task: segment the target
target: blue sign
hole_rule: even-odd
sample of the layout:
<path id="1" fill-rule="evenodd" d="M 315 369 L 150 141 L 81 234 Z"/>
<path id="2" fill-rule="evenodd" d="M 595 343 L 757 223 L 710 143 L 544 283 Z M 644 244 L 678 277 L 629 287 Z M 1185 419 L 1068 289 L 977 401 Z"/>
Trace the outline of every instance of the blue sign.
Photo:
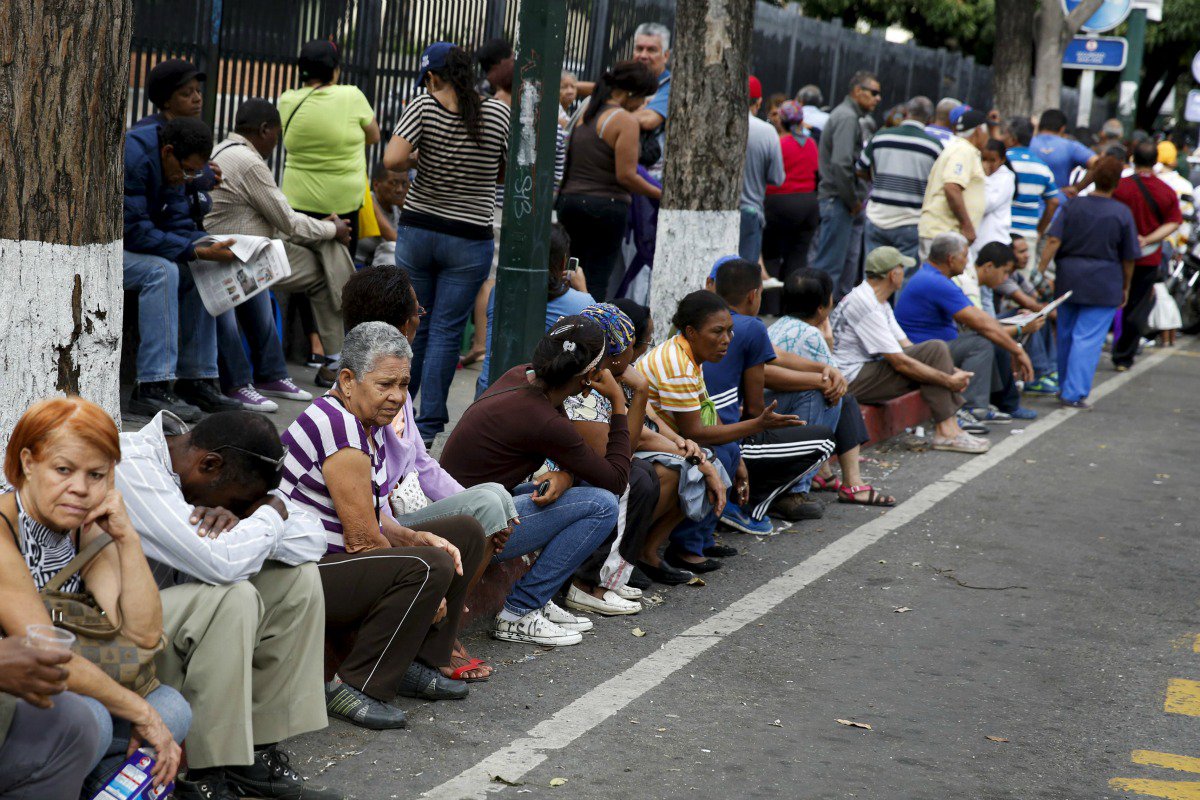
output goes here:
<path id="1" fill-rule="evenodd" d="M 1080 29 L 1085 32 L 1098 33 L 1110 30 L 1124 21 L 1128 16 L 1132 8 L 1133 0 L 1104 0 L 1097 11 L 1087 20 L 1083 23 Z M 1080 4 L 1082 0 L 1062 0 L 1065 11 L 1068 15 Z"/>
<path id="2" fill-rule="evenodd" d="M 1063 67 L 1071 69 L 1086 69 L 1102 71 L 1121 71 L 1125 66 L 1128 49 L 1126 39 L 1118 37 L 1091 37 L 1075 36 L 1066 46 L 1063 57 Z"/>

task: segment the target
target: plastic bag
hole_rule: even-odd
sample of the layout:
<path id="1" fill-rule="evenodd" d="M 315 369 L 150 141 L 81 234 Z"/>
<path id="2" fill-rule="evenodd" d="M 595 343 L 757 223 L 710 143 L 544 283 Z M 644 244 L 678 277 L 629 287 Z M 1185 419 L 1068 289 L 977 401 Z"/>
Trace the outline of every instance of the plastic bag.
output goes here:
<path id="1" fill-rule="evenodd" d="M 1155 305 L 1149 315 L 1149 328 L 1155 331 L 1165 331 L 1176 330 L 1182 327 L 1181 315 L 1177 305 L 1164 283 L 1161 282 L 1154 284 Z"/>

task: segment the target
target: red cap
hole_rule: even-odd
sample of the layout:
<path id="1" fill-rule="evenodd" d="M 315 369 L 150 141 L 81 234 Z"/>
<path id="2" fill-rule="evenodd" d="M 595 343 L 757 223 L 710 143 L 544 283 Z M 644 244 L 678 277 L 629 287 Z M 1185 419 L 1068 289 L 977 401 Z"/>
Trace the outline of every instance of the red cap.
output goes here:
<path id="1" fill-rule="evenodd" d="M 753 100 L 762 98 L 762 88 L 761 83 L 757 77 L 750 75 L 748 79 L 749 99 Z"/>

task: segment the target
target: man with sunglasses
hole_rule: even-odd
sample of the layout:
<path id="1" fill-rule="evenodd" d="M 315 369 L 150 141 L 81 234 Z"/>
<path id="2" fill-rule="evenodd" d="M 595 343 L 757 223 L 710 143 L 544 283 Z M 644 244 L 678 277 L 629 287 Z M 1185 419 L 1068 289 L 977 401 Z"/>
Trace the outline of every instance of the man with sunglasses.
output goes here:
<path id="1" fill-rule="evenodd" d="M 333 800 L 341 796 L 308 783 L 288 765 L 288 756 L 278 748 L 279 741 L 327 726 L 323 685 L 324 595 L 315 562 L 326 552 L 325 533 L 315 516 L 299 507 L 277 489 L 286 452 L 271 422 L 252 411 L 234 411 L 212 414 L 190 429 L 171 412 L 161 412 L 141 430 L 121 434 L 122 459 L 114 476 L 160 588 L 167 645 L 158 661 L 158 678 L 182 692 L 194 709 L 193 725 L 186 741 L 189 767 L 173 795 L 178 799 L 255 797 Z"/>
<path id="2" fill-rule="evenodd" d="M 205 234 L 194 221 L 183 186 L 206 168 L 214 144 L 210 128 L 196 117 L 176 117 L 161 125 L 148 125 L 130 130 L 125 139 L 123 262 L 124 289 L 138 291 L 138 320 L 140 339 L 137 355 L 137 379 L 126 411 L 150 418 L 164 409 L 188 421 L 196 421 L 202 413 L 236 409 L 240 404 L 221 395 L 214 382 L 218 375 L 215 319 L 205 310 L 192 277 L 190 263 L 198 259 L 230 263 L 235 258 L 225 242 L 203 245 L 196 244 Z"/>
<path id="3" fill-rule="evenodd" d="M 861 212 L 867 195 L 867 185 L 856 174 L 856 164 L 863 148 L 863 136 L 859 122 L 860 118 L 874 111 L 881 98 L 880 82 L 872 72 L 859 71 L 852 76 L 847 97 L 830 114 L 821 133 L 818 152 L 820 181 L 818 187 L 820 222 L 816 257 L 812 266 L 829 274 L 834 282 L 836 299 L 848 293 L 857 281 L 856 265 L 847 266 L 847 256 L 851 249 L 851 240 L 856 230 L 861 231 L 861 227 L 854 224 Z"/>

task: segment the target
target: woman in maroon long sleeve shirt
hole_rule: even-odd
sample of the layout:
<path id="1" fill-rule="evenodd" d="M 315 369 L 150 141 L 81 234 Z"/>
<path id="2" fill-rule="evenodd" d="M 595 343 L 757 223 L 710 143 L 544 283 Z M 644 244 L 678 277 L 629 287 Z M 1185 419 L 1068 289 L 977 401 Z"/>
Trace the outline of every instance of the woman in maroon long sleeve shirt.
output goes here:
<path id="1" fill-rule="evenodd" d="M 551 600 L 583 561 L 601 544 L 616 523 L 618 499 L 628 481 L 631 457 L 625 396 L 609 371 L 597 368 L 604 351 L 604 332 L 594 321 L 577 315 L 561 318 L 536 346 L 531 364 L 515 367 L 493 384 L 464 414 L 447 443 L 441 459 L 442 466 L 466 488 L 484 482 L 499 482 L 512 492 L 520 520 L 503 551 L 493 560 L 508 560 L 541 549 L 534 567 L 514 586 L 494 624 L 494 638 L 550 646 L 577 644 L 592 626 L 590 619 L 569 614 Z M 605 456 L 593 451 L 568 419 L 561 405 L 567 397 L 589 390 L 602 392 L 613 408 Z M 535 484 L 526 480 L 549 458 L 559 467 Z"/>

